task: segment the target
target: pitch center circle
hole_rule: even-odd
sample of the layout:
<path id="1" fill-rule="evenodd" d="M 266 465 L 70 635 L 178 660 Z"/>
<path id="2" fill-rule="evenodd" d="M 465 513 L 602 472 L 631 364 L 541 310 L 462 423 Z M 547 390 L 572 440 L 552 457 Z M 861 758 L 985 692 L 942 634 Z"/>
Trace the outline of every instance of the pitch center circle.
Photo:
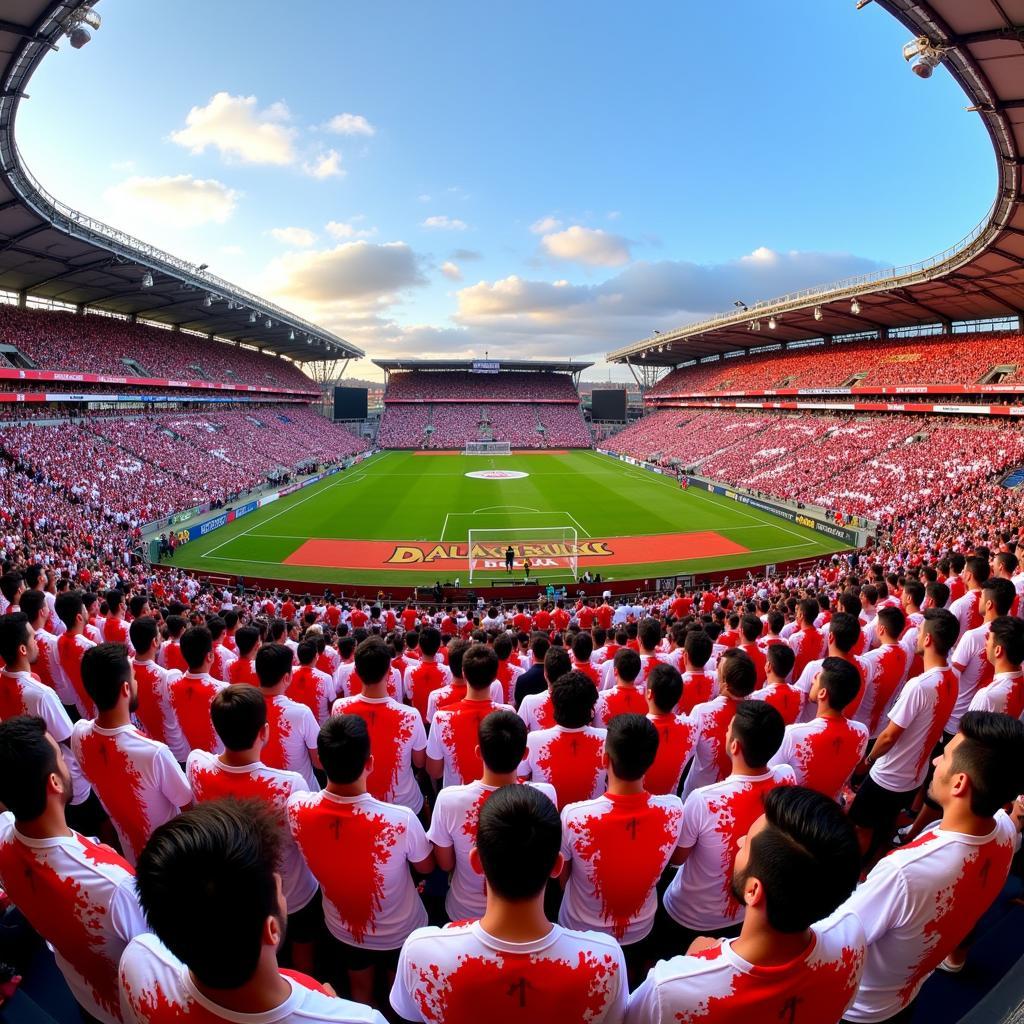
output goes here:
<path id="1" fill-rule="evenodd" d="M 521 471 L 505 470 L 479 470 L 465 473 L 466 477 L 477 479 L 492 480 L 509 480 L 527 478 L 529 474 Z"/>

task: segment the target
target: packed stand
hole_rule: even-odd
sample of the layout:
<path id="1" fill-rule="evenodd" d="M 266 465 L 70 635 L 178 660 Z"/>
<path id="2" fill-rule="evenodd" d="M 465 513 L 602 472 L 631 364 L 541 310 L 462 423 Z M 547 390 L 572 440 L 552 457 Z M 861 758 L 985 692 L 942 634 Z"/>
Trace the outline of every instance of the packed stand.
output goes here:
<path id="1" fill-rule="evenodd" d="M 385 400 L 468 401 L 523 402 L 547 400 L 579 402 L 579 396 L 569 374 L 529 371 L 502 371 L 498 373 L 474 373 L 469 371 L 451 370 L 436 372 L 416 370 L 390 373 Z"/>

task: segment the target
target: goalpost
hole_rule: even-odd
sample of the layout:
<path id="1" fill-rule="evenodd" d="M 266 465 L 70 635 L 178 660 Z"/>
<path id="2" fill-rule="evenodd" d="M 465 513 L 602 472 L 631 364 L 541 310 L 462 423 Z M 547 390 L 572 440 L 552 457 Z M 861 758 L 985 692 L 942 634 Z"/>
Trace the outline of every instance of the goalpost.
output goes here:
<path id="1" fill-rule="evenodd" d="M 510 441 L 466 441 L 464 455 L 511 455 Z"/>
<path id="2" fill-rule="evenodd" d="M 469 529 L 467 536 L 467 551 L 469 566 L 469 582 L 485 577 L 497 579 L 506 576 L 511 580 L 520 579 L 525 575 L 525 562 L 530 561 L 529 578 L 578 577 L 578 563 L 579 549 L 577 529 L 567 526 L 537 528 Z M 509 547 L 513 549 L 512 571 L 508 573 L 507 552 Z"/>

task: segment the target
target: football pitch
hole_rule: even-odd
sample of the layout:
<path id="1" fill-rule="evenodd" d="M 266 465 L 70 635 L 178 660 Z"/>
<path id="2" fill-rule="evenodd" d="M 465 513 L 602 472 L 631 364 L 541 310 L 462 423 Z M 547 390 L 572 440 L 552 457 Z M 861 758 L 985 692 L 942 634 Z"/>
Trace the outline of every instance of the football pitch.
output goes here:
<path id="1" fill-rule="evenodd" d="M 514 578 L 506 577 L 503 552 L 508 541 L 529 545 L 532 532 L 568 527 L 576 531 L 580 575 L 587 567 L 607 581 L 645 579 L 736 568 L 760 568 L 783 561 L 813 559 L 843 548 L 841 542 L 696 488 L 681 490 L 675 481 L 591 451 L 500 456 L 390 451 L 381 453 L 319 483 L 289 495 L 178 549 L 174 565 L 225 575 L 314 582 L 427 587 L 459 578 L 463 587 L 469 586 L 468 530 L 495 530 L 488 541 L 500 546 L 486 568 L 478 569 L 473 584 L 487 586 L 491 579 L 520 583 L 524 575 L 517 556 Z M 520 556 L 532 556 L 533 577 L 552 582 L 570 580 L 564 560 L 544 558 L 544 550 L 523 547 Z M 489 479 L 466 475 L 479 472 L 509 474 L 506 478 Z"/>

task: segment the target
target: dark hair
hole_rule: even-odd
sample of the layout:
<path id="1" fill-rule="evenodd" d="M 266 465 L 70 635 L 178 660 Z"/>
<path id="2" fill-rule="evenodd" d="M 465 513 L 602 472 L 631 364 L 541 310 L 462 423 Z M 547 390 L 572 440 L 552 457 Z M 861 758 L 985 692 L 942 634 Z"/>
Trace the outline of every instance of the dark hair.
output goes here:
<path id="1" fill-rule="evenodd" d="M 499 663 L 498 657 L 493 649 L 485 644 L 475 643 L 464 652 L 462 658 L 462 675 L 470 689 L 478 691 L 488 688 L 497 678 Z"/>
<path id="2" fill-rule="evenodd" d="M 360 642 L 355 651 L 355 671 L 361 681 L 367 686 L 377 684 L 387 677 L 391 668 L 391 654 L 385 642 L 380 637 L 371 637 Z"/>
<path id="3" fill-rule="evenodd" d="M 298 644 L 296 654 L 299 664 L 304 666 L 314 664 L 317 658 L 318 650 L 316 641 L 311 639 L 305 639 Z"/>
<path id="4" fill-rule="evenodd" d="M 711 636 L 704 630 L 694 630 L 687 633 L 683 646 L 689 663 L 696 668 L 703 668 L 713 653 L 713 642 Z"/>
<path id="5" fill-rule="evenodd" d="M 0 722 L 0 802 L 20 821 L 32 821 L 45 812 L 47 803 L 47 781 L 50 775 L 58 772 L 56 750 L 47 739 L 45 722 L 40 717 L 19 715 Z"/>
<path id="6" fill-rule="evenodd" d="M 479 815 L 476 845 L 488 885 L 499 897 L 516 902 L 529 900 L 542 892 L 555 866 L 561 847 L 561 822 L 555 805 L 540 791 L 530 786 L 510 785 L 499 788 L 484 803 Z"/>
<path id="7" fill-rule="evenodd" d="M 280 825 L 262 802 L 226 800 L 201 803 L 156 829 L 140 854 L 136 870 L 136 889 L 148 923 L 162 943 L 206 985 L 218 989 L 235 989 L 247 982 L 255 972 L 261 952 L 263 927 L 267 918 L 281 913 L 275 876 L 280 860 Z"/>
<path id="8" fill-rule="evenodd" d="M 594 682 L 581 671 L 572 670 L 554 681 L 551 688 L 553 712 L 556 723 L 567 728 L 576 728 L 587 725 L 591 722 L 598 695 Z"/>
<path id="9" fill-rule="evenodd" d="M 795 664 L 795 652 L 786 643 L 773 643 L 766 648 L 766 658 L 768 666 L 774 674 L 784 679 L 791 673 Z"/>
<path id="10" fill-rule="evenodd" d="M 267 718 L 266 702 L 260 690 L 248 684 L 236 684 L 225 687 L 217 693 L 211 704 L 211 719 L 217 734 L 228 751 L 244 751 L 252 747 Z"/>
<path id="11" fill-rule="evenodd" d="M 747 877 L 758 878 L 764 890 L 766 915 L 770 926 L 781 933 L 796 934 L 828 916 L 846 900 L 856 886 L 860 870 L 860 854 L 855 832 L 846 815 L 834 801 L 808 788 L 783 786 L 772 789 L 764 796 L 765 828 L 750 841 L 748 863 L 742 876 L 734 880 L 734 888 L 741 888 Z M 814 885 L 808 885 L 808 879 L 814 877 Z"/>
<path id="12" fill-rule="evenodd" d="M 9 667 L 14 664 L 17 659 L 17 651 L 20 646 L 28 646 L 29 638 L 33 635 L 28 615 L 23 611 L 8 613 L 0 618 L 0 656 Z"/>
<path id="13" fill-rule="evenodd" d="M 960 720 L 958 732 L 964 737 L 952 756 L 952 771 L 967 773 L 971 783 L 971 812 L 980 817 L 990 817 L 1024 790 L 1024 724 L 1007 714 L 979 711 L 967 711 Z"/>
<path id="14" fill-rule="evenodd" d="M 904 595 L 909 601 L 911 605 L 919 608 L 925 596 L 925 587 L 918 580 L 907 580 L 904 584 L 902 589 Z"/>
<path id="15" fill-rule="evenodd" d="M 550 640 L 546 634 L 539 632 L 535 632 L 532 637 L 530 648 L 535 660 L 542 663 L 551 645 Z"/>
<path id="16" fill-rule="evenodd" d="M 906 616 L 902 609 L 894 606 L 887 606 L 878 610 L 877 617 L 879 623 L 884 627 L 887 634 L 895 639 L 900 637 L 906 625 Z"/>
<path id="17" fill-rule="evenodd" d="M 931 600 L 934 608 L 943 609 L 949 601 L 950 597 L 950 588 L 944 583 L 933 581 L 928 584 L 926 588 L 926 594 Z"/>
<path id="18" fill-rule="evenodd" d="M 781 746 L 785 730 L 785 723 L 779 711 L 773 706 L 764 701 L 742 700 L 737 706 L 732 723 L 732 736 L 739 744 L 744 760 L 751 769 L 763 769 Z"/>
<path id="19" fill-rule="evenodd" d="M 832 617 L 829 623 L 829 629 L 830 637 L 838 649 L 844 653 L 848 653 L 856 643 L 861 633 L 860 623 L 855 616 L 846 612 L 837 612 Z"/>
<path id="20" fill-rule="evenodd" d="M 165 622 L 167 627 L 168 635 L 175 638 L 182 635 L 187 623 L 185 618 L 176 614 L 171 614 L 166 617 Z M 212 639 L 211 641 L 211 650 L 212 648 Z"/>
<path id="21" fill-rule="evenodd" d="M 981 588 L 982 592 L 995 604 L 996 611 L 999 616 L 1008 615 L 1017 596 L 1015 586 L 1010 580 L 998 577 L 993 577 L 985 581 Z"/>
<path id="22" fill-rule="evenodd" d="M 613 665 L 615 673 L 625 682 L 634 682 L 640 673 L 642 665 L 639 654 L 630 648 L 622 648 L 615 653 Z"/>
<path id="23" fill-rule="evenodd" d="M 819 605 L 817 601 L 812 598 L 807 598 L 802 600 L 798 603 L 797 608 L 802 615 L 804 620 L 809 626 L 813 624 L 819 613 Z"/>
<path id="24" fill-rule="evenodd" d="M 127 647 L 120 643 L 101 643 L 86 650 L 81 660 L 81 675 L 83 687 L 99 711 L 109 711 L 117 705 L 122 685 L 131 678 L 132 670 Z"/>
<path id="25" fill-rule="evenodd" d="M 496 637 L 493 644 L 494 651 L 500 661 L 508 660 L 512 652 L 513 646 L 512 640 L 506 632 Z"/>
<path id="26" fill-rule="evenodd" d="M 987 557 L 980 555 L 975 555 L 967 559 L 966 566 L 973 578 L 979 585 L 984 583 L 988 580 L 990 573 L 990 565 Z"/>
<path id="27" fill-rule="evenodd" d="M 68 629 L 71 629 L 77 616 L 85 614 L 85 607 L 81 593 L 77 591 L 67 591 L 57 595 L 55 602 L 55 613 Z"/>
<path id="28" fill-rule="evenodd" d="M 615 777 L 623 781 L 634 782 L 642 779 L 655 760 L 659 743 L 658 730 L 645 715 L 627 713 L 615 716 L 608 724 L 605 746 Z"/>
<path id="29" fill-rule="evenodd" d="M 180 641 L 180 651 L 190 671 L 195 672 L 200 668 L 208 655 L 212 652 L 213 646 L 212 637 L 209 630 L 204 626 L 194 626 L 186 630 L 182 635 Z"/>
<path id="30" fill-rule="evenodd" d="M 682 678 L 678 670 L 673 665 L 666 663 L 658 663 L 652 669 L 648 677 L 647 684 L 648 692 L 652 698 L 656 707 L 663 713 L 671 713 L 679 703 L 683 689 Z"/>
<path id="31" fill-rule="evenodd" d="M 572 649 L 573 655 L 578 662 L 583 662 L 588 661 L 593 652 L 593 641 L 590 633 L 578 633 L 572 643 Z"/>
<path id="32" fill-rule="evenodd" d="M 1015 616 L 1002 615 L 994 619 L 990 625 L 990 632 L 998 646 L 1002 647 L 1006 658 L 1011 664 L 1018 666 L 1024 661 L 1024 621 Z"/>
<path id="33" fill-rule="evenodd" d="M 929 608 L 924 611 L 924 617 L 920 627 L 921 635 L 927 634 L 932 637 L 936 652 L 945 658 L 956 644 L 960 631 L 958 619 L 949 611 L 943 608 Z"/>
<path id="34" fill-rule="evenodd" d="M 658 645 L 662 638 L 661 624 L 657 620 L 651 617 L 646 617 L 640 621 L 638 628 L 638 638 L 641 646 L 647 651 L 653 651 Z"/>
<path id="35" fill-rule="evenodd" d="M 420 649 L 425 656 L 431 657 L 436 654 L 440 647 L 441 643 L 441 635 L 438 629 L 428 626 L 421 631 L 419 639 L 419 645 Z"/>
<path id="36" fill-rule="evenodd" d="M 507 774 L 515 771 L 522 760 L 527 746 L 527 727 L 521 718 L 515 713 L 509 710 L 497 710 L 491 712 L 482 719 L 479 726 L 478 737 L 482 760 L 488 769 L 499 774 Z"/>
<path id="37" fill-rule="evenodd" d="M 551 683 L 572 670 L 572 661 L 570 656 L 563 646 L 551 645 L 543 656 L 543 672 L 546 680 Z"/>
<path id="38" fill-rule="evenodd" d="M 755 642 L 761 634 L 763 629 L 763 624 L 757 616 L 751 615 L 744 615 L 740 622 L 740 627 L 744 640 L 749 643 Z"/>
<path id="39" fill-rule="evenodd" d="M 24 581 L 23 577 L 19 572 L 11 571 L 3 574 L 0 578 L 0 592 L 8 602 L 13 602 L 19 590 L 23 585 Z"/>
<path id="40" fill-rule="evenodd" d="M 723 678 L 729 693 L 735 697 L 747 697 L 755 690 L 757 677 L 756 668 L 748 653 L 736 648 L 731 648 L 722 653 L 719 664 L 723 666 Z"/>
<path id="41" fill-rule="evenodd" d="M 291 648 L 283 644 L 271 643 L 262 646 L 258 652 L 254 661 L 254 668 L 261 687 L 270 688 L 277 686 L 292 669 L 293 659 Z"/>
<path id="42" fill-rule="evenodd" d="M 240 657 L 247 657 L 255 647 L 261 636 L 260 631 L 257 627 L 250 625 L 246 625 L 236 630 L 235 637 L 235 641 L 238 651 Z"/>
<path id="43" fill-rule="evenodd" d="M 861 687 L 861 677 L 856 667 L 846 660 L 836 657 L 827 657 L 822 664 L 820 679 L 820 686 L 828 693 L 829 705 L 834 711 L 842 711 L 855 699 Z"/>
<path id="44" fill-rule="evenodd" d="M 132 645 L 136 652 L 140 653 L 148 651 L 160 633 L 155 618 L 151 616 L 142 616 L 133 620 L 129 627 L 129 636 Z"/>
<path id="45" fill-rule="evenodd" d="M 368 728 L 364 718 L 354 714 L 331 715 L 321 727 L 317 741 L 317 748 L 324 771 L 329 781 L 338 784 L 348 784 L 356 781 L 362 773 L 371 754 L 371 742 Z"/>
<path id="46" fill-rule="evenodd" d="M 46 604 L 46 596 L 44 591 L 30 589 L 24 592 L 19 599 L 19 609 L 27 616 L 30 623 L 32 623 L 36 620 Z"/>

